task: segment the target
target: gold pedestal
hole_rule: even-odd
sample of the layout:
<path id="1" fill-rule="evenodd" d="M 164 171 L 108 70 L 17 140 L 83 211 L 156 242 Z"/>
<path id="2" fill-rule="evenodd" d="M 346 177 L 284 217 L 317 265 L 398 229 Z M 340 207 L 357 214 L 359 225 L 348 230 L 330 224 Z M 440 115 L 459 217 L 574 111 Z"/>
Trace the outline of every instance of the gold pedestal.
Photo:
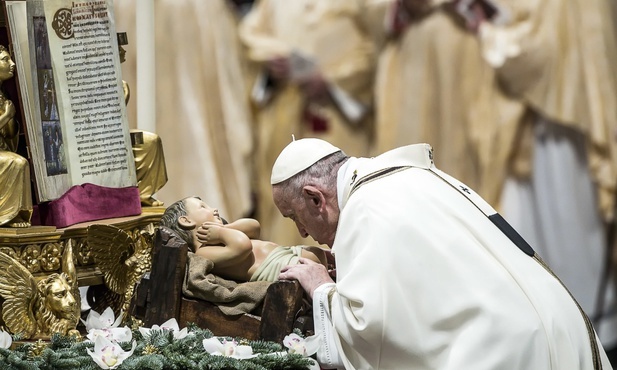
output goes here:
<path id="1" fill-rule="evenodd" d="M 58 228 L 51 226 L 34 226 L 27 228 L 0 228 L 0 251 L 13 259 L 2 259 L 10 266 L 0 266 L 0 268 L 15 270 L 15 263 L 26 269 L 21 275 L 30 275 L 37 281 L 41 281 L 53 275 L 62 273 L 68 265 L 75 266 L 73 270 L 78 286 L 89 286 L 88 301 L 93 301 L 92 308 L 100 313 L 107 307 L 112 307 L 117 313 L 122 309 L 125 313 L 132 298 L 133 291 L 132 280 L 136 280 L 135 272 L 143 273 L 150 267 L 150 254 L 156 228 L 164 211 L 164 207 L 144 207 L 141 215 L 93 221 L 77 224 L 64 228 Z M 106 225 L 115 227 L 123 235 L 123 245 L 117 244 L 113 238 L 103 245 L 106 262 L 97 264 L 101 259 L 101 242 L 93 243 L 98 245 L 88 245 L 88 230 L 91 225 Z M 127 244 L 138 245 L 139 255 L 134 257 L 130 267 L 123 270 L 128 271 L 125 284 L 120 292 L 117 284 L 109 284 L 110 272 L 128 259 Z M 2 312 L 0 323 L 12 324 L 16 328 L 18 319 L 7 316 Z M 76 303 L 80 302 L 79 292 L 75 292 Z M 12 282 L 0 282 L 0 285 L 10 285 Z M 24 278 L 24 284 L 30 284 Z"/>
<path id="2" fill-rule="evenodd" d="M 34 226 L 27 228 L 0 228 L 0 251 L 14 258 L 30 271 L 34 277 L 39 278 L 54 272 L 60 272 L 62 253 L 68 242 L 72 242 L 79 286 L 88 286 L 104 284 L 102 272 L 96 266 L 86 239 L 88 226 L 95 224 L 113 225 L 127 232 L 133 237 L 141 232 L 153 233 L 164 211 L 164 207 L 144 207 L 141 215 L 92 221 L 73 225 L 65 228 L 56 228 L 52 226 Z"/>

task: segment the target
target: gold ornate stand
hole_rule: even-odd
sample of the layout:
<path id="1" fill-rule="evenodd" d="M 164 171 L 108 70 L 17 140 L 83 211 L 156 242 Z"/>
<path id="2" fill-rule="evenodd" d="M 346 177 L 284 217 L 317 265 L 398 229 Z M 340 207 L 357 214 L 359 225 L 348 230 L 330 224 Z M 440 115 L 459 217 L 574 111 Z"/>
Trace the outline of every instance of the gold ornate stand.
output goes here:
<path id="1" fill-rule="evenodd" d="M 72 246 L 72 257 L 76 272 L 77 286 L 85 286 L 98 287 L 97 294 L 102 294 L 114 290 L 116 295 L 121 295 L 120 305 L 113 308 L 124 308 L 130 299 L 124 292 L 117 292 L 117 287 L 108 286 L 107 278 L 109 274 L 105 271 L 105 267 L 96 264 L 96 251 L 88 242 L 88 228 L 92 225 L 108 225 L 113 226 L 125 232 L 133 243 L 139 244 L 142 252 L 151 250 L 153 238 L 143 238 L 143 235 L 153 236 L 159 221 L 164 211 L 164 207 L 143 207 L 141 215 L 135 216 L 100 220 L 77 224 L 64 228 L 56 228 L 52 226 L 35 226 L 21 229 L 17 228 L 0 228 L 0 252 L 11 257 L 20 264 L 38 281 L 42 280 L 55 273 L 61 273 L 63 265 L 63 253 L 68 246 Z M 110 241 L 108 248 L 110 256 L 117 250 L 116 260 L 122 263 L 131 256 L 124 256 L 127 250 L 115 249 L 114 242 Z M 148 260 L 151 253 L 143 253 L 140 257 L 140 265 L 150 265 L 150 261 L 143 261 L 145 255 Z M 106 299 L 101 298 L 99 301 L 102 305 Z M 132 289 L 127 289 L 128 295 L 132 294 Z M 0 268 L 9 268 L 9 266 L 0 266 Z"/>
<path id="2" fill-rule="evenodd" d="M 41 278 L 55 272 L 60 272 L 62 253 L 68 242 L 72 242 L 78 281 L 78 286 L 88 286 L 104 284 L 103 275 L 94 262 L 91 250 L 86 240 L 88 226 L 95 224 L 113 225 L 127 232 L 133 237 L 143 231 L 153 233 L 164 211 L 164 207 L 144 207 L 141 215 L 135 216 L 100 220 L 77 224 L 64 228 L 57 229 L 52 226 L 35 226 L 23 229 L 11 228 L 0 228 L 0 251 L 14 258 L 30 271 L 35 278 Z"/>

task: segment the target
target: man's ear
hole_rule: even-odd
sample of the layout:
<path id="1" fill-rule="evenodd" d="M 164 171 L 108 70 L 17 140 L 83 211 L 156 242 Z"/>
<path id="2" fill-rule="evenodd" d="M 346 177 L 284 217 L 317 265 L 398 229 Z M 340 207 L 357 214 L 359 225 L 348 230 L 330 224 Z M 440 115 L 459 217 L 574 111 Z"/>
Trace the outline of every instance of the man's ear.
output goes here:
<path id="1" fill-rule="evenodd" d="M 326 205 L 326 200 L 324 194 L 316 187 L 311 185 L 303 186 L 302 193 L 303 197 L 307 203 L 312 207 L 310 208 L 316 208 L 320 210 Z"/>
<path id="2" fill-rule="evenodd" d="M 191 229 L 195 227 L 196 226 L 194 221 L 189 218 L 185 215 L 179 217 L 177 222 L 182 229 Z"/>

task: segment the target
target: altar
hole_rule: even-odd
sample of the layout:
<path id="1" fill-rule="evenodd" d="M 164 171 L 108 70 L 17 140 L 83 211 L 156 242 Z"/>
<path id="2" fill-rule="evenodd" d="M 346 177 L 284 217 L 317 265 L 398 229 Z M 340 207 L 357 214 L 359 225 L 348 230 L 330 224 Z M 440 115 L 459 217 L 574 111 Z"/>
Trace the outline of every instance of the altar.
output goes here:
<path id="1" fill-rule="evenodd" d="M 88 286 L 93 288 L 93 295 L 101 304 L 112 305 L 107 296 L 111 295 L 116 296 L 114 310 L 126 309 L 132 298 L 132 282 L 126 268 L 123 272 L 125 282 L 122 291 L 118 291 L 118 284 L 114 284 L 114 271 L 117 275 L 117 267 L 125 263 L 131 256 L 126 250 L 121 250 L 121 245 L 108 244 L 105 250 L 99 250 L 88 242 L 88 229 L 94 225 L 106 225 L 113 226 L 127 235 L 130 242 L 138 245 L 141 253 L 136 263 L 129 268 L 135 271 L 147 271 L 150 267 L 150 253 L 154 234 L 160 219 L 164 211 L 164 207 L 143 207 L 140 215 L 99 220 L 80 223 L 64 228 L 57 228 L 53 226 L 34 226 L 27 228 L 0 228 L 0 251 L 12 258 L 29 272 L 36 282 L 42 280 L 55 273 L 62 273 L 63 264 L 73 262 L 78 287 Z M 105 254 L 103 265 L 97 263 L 97 254 Z M 67 249 L 72 250 L 71 261 L 64 261 Z M 76 299 L 78 303 L 81 298 L 78 293 Z M 10 266 L 2 266 L 4 270 Z"/>

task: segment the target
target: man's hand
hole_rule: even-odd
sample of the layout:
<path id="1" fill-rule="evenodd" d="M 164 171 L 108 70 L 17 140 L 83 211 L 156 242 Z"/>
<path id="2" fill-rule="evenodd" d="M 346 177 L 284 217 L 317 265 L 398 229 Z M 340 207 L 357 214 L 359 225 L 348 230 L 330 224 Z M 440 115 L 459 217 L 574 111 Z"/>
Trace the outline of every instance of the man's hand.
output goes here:
<path id="1" fill-rule="evenodd" d="M 312 299 L 315 290 L 320 286 L 327 283 L 332 283 L 334 282 L 330 276 L 328 271 L 324 265 L 317 263 L 306 258 L 299 258 L 299 264 L 284 267 L 279 275 L 279 280 L 298 280 L 303 288 Z"/>
<path id="2" fill-rule="evenodd" d="M 198 241 L 203 244 L 210 244 L 208 245 L 220 244 L 222 243 L 221 236 L 221 230 L 224 226 L 217 223 L 209 222 L 205 222 L 196 230 Z"/>
<path id="3" fill-rule="evenodd" d="M 266 62 L 266 67 L 271 76 L 276 80 L 280 80 L 280 81 L 288 79 L 290 74 L 290 68 L 289 59 L 285 57 L 277 57 Z"/>
<path id="4" fill-rule="evenodd" d="M 456 13 L 463 18 L 467 28 L 472 32 L 477 33 L 482 22 L 488 21 L 497 15 L 497 10 L 490 3 L 483 0 L 464 1 L 458 0 L 454 0 L 451 4 L 454 8 Z"/>
<path id="5" fill-rule="evenodd" d="M 324 77 L 319 73 L 315 73 L 309 77 L 300 81 L 299 82 L 299 86 L 302 91 L 304 95 L 309 101 L 317 103 L 323 102 L 328 98 L 329 94 L 328 86 L 326 81 Z"/>

